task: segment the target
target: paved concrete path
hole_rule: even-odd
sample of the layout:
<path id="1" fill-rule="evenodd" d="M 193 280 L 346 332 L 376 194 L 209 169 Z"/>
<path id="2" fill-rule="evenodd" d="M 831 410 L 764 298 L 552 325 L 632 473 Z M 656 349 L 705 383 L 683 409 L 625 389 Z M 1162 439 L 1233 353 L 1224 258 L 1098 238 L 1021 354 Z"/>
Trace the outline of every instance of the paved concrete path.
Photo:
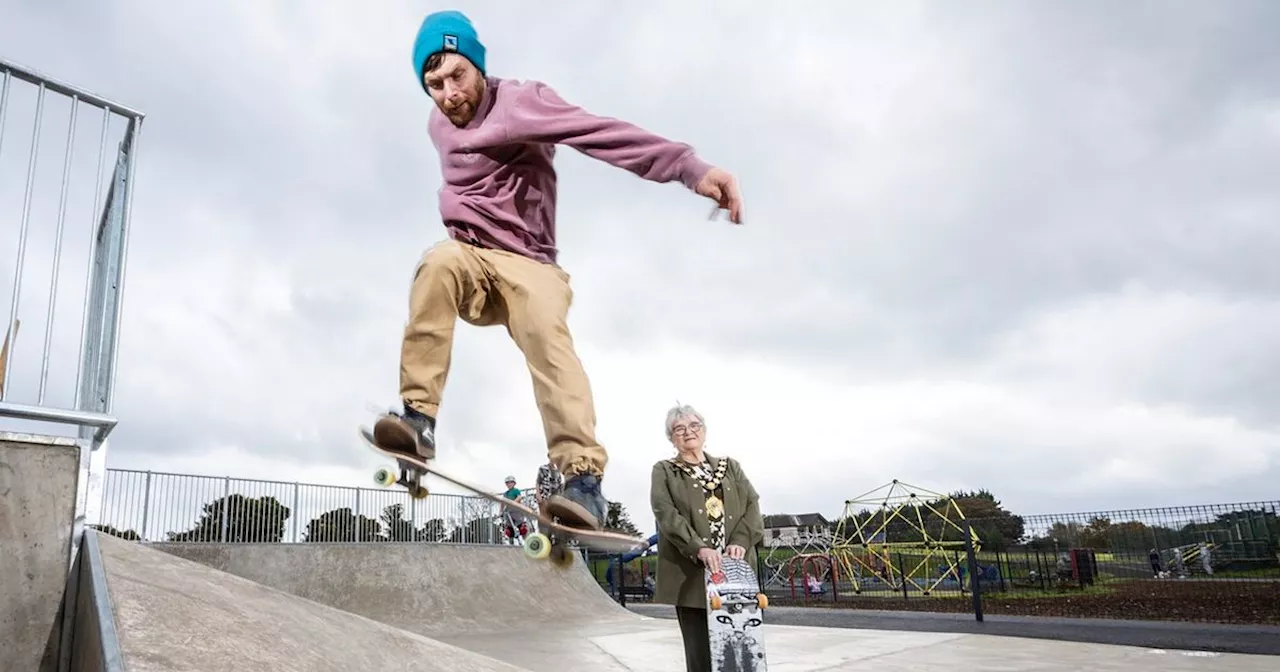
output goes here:
<path id="1" fill-rule="evenodd" d="M 130 670 L 274 670 L 411 670 L 664 672 L 684 670 L 678 628 L 673 620 L 630 613 L 607 598 L 580 564 L 567 572 L 527 560 L 514 548 L 444 544 L 157 544 L 147 547 L 102 536 L 108 583 Z M 1280 657 L 1196 653 L 967 634 L 904 632 L 767 624 L 766 628 L 770 667 L 775 672 L 873 670 L 877 672 L 983 670 L 1123 672 L 1199 670 L 1244 672 L 1276 670 Z"/>
<path id="2" fill-rule="evenodd" d="M 819 607 L 775 606 L 769 612 L 769 624 L 910 632 L 928 632 L 1009 636 L 1101 644 L 1111 644 L 1158 649 L 1181 649 L 1229 653 L 1262 654 L 1280 656 L 1280 626 L 1214 624 L 1185 622 L 989 615 L 979 624 L 971 614 L 934 613 L 911 611 L 889 611 Z M 674 609 L 666 605 L 632 603 L 628 609 L 642 615 L 675 619 Z"/>

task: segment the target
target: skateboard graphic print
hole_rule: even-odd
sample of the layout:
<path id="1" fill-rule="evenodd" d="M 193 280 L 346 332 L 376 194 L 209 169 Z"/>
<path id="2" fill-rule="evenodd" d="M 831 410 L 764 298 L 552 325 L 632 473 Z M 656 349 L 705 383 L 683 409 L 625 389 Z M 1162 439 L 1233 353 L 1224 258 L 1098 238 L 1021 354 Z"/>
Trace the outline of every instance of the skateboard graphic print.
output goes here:
<path id="1" fill-rule="evenodd" d="M 763 633 L 763 611 L 767 606 L 767 597 L 760 591 L 755 572 L 747 561 L 721 556 L 721 571 L 713 573 L 708 569 L 704 571 L 706 582 L 710 650 L 713 672 L 766 672 L 767 664 Z"/>

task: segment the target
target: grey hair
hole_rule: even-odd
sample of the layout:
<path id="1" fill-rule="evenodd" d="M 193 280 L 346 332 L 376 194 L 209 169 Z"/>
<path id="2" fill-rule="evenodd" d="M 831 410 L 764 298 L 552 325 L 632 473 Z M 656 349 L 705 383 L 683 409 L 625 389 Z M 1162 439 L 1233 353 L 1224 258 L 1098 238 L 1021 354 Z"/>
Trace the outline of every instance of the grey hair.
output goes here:
<path id="1" fill-rule="evenodd" d="M 666 415 L 665 426 L 666 437 L 669 441 L 673 435 L 673 427 L 678 420 L 683 417 L 690 417 L 694 418 L 700 423 L 705 426 L 706 422 L 703 416 L 695 409 L 690 405 L 677 403 L 677 405 L 671 408 Z"/>

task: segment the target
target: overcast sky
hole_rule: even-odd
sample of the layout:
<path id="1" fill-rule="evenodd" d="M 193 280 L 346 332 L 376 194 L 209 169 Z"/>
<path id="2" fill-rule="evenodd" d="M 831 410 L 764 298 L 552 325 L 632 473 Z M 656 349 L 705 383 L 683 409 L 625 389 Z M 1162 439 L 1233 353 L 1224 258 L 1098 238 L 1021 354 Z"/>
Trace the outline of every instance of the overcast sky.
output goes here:
<path id="1" fill-rule="evenodd" d="M 577 293 L 569 320 L 596 394 L 600 438 L 612 454 L 605 490 L 647 530 L 649 467 L 672 452 L 661 430 L 665 412 L 677 399 L 703 410 L 709 425 L 708 453 L 737 457 L 762 494 L 765 513 L 841 512 L 843 501 L 896 478 L 937 491 L 988 488 L 1019 514 L 1280 498 L 1280 225 L 1280 4 L 1261 2 L 855 3 L 658 2 L 636 4 L 456 2 L 477 23 L 493 76 L 545 80 L 570 101 L 686 142 L 740 179 L 746 200 L 746 227 L 706 220 L 710 203 L 675 184 L 656 185 L 567 149 L 560 150 L 560 256 Z M 216 2 L 45 3 L 19 0 L 0 21 L 0 54 L 146 112 L 141 144 L 110 466 L 363 486 L 384 461 L 359 442 L 355 428 L 397 401 L 398 357 L 410 275 L 421 251 L 445 235 L 437 212 L 438 159 L 425 129 L 431 102 L 414 80 L 409 58 L 414 32 L 434 3 Z M 508 473 L 528 487 L 546 454 L 527 370 L 504 330 L 460 327 L 440 422 L 440 466 L 498 489 Z M 3 300 L 8 302 L 31 115 L 16 103 L 7 118 L 3 154 Z M 23 293 L 21 355 L 39 358 L 46 304 Z M 84 257 L 64 262 L 70 320 L 54 327 L 76 336 Z M 47 284 L 51 234 L 33 234 L 26 283 Z M 38 366 L 18 366 L 16 393 L 33 401 Z M 97 115 L 84 114 L 83 138 L 96 152 Z M 50 134 L 65 135 L 64 115 L 46 123 Z M 71 225 L 82 249 L 87 214 Z M 49 151 L 54 191 L 62 156 Z"/>

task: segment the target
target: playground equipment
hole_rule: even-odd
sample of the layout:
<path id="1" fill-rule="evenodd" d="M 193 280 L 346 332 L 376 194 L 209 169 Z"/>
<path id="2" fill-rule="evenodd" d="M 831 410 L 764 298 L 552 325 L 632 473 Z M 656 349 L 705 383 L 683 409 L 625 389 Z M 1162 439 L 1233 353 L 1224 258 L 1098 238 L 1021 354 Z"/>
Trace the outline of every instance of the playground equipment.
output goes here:
<path id="1" fill-rule="evenodd" d="M 792 600 L 797 597 L 797 588 L 806 605 L 810 599 L 821 599 L 826 593 L 828 582 L 834 592 L 837 583 L 838 570 L 830 555 L 825 553 L 808 553 L 794 556 L 787 561 L 785 568 Z M 810 583 L 810 578 L 814 579 L 814 583 Z"/>
<path id="2" fill-rule="evenodd" d="M 761 560 L 763 567 L 761 572 L 765 587 L 786 586 L 791 579 L 793 564 L 798 558 L 813 556 L 826 557 L 831 549 L 830 539 L 825 537 L 806 535 L 804 543 L 797 547 L 793 546 L 784 547 L 777 552 L 770 552 L 762 555 Z"/>
<path id="3" fill-rule="evenodd" d="M 855 594 L 861 594 L 865 582 L 879 582 L 896 591 L 916 590 L 927 596 L 944 584 L 960 586 L 961 569 L 965 559 L 964 515 L 954 500 L 947 496 L 895 480 L 846 502 L 844 513 L 837 525 L 830 555 L 834 562 L 833 576 L 837 573 L 851 583 Z M 970 538 L 975 552 L 981 548 L 977 532 L 970 531 Z"/>

